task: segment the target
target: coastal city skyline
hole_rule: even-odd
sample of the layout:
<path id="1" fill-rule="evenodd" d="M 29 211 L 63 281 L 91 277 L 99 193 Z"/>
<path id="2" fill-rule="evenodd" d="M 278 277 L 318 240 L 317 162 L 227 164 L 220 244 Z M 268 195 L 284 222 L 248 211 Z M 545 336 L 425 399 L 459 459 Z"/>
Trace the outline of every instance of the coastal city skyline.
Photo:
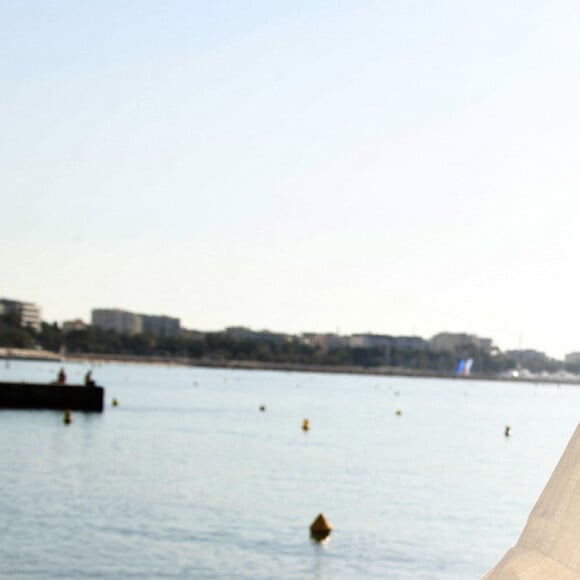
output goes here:
<path id="1" fill-rule="evenodd" d="M 201 337 L 210 334 L 224 334 L 236 340 L 283 342 L 296 341 L 319 348 L 324 352 L 339 348 L 393 348 L 405 350 L 422 351 L 428 350 L 453 352 L 472 347 L 490 355 L 502 353 L 512 358 L 530 361 L 542 362 L 552 359 L 577 364 L 580 359 L 580 352 L 576 351 L 567 352 L 562 358 L 551 357 L 543 351 L 533 347 L 522 348 L 521 344 L 515 349 L 502 349 L 492 337 L 485 337 L 474 333 L 441 331 L 432 336 L 408 335 L 399 335 L 392 333 L 377 333 L 372 331 L 352 333 L 345 333 L 318 331 L 289 332 L 246 326 L 229 326 L 219 329 L 206 329 L 182 326 L 180 318 L 158 313 L 140 313 L 117 308 L 93 308 L 88 319 L 77 318 L 61 321 L 60 327 L 64 333 L 84 330 L 91 326 L 106 330 L 112 330 L 118 333 L 131 335 L 148 333 L 154 335 L 170 337 L 177 337 L 181 335 Z M 42 309 L 38 304 L 0 297 L 0 315 L 15 315 L 23 327 L 28 326 L 38 332 L 41 328 L 41 322 L 46 322 L 42 315 Z"/>
<path id="2" fill-rule="evenodd" d="M 497 0 L 474 6 L 446 0 L 438 4 L 364 1 L 231 4 L 223 2 L 105 2 L 80 6 L 68 0 L 57 3 L 1 3 L 0 14 L 5 25 L 0 51 L 9 56 L 0 83 L 0 189 L 3 195 L 0 229 L 6 293 L 42 305 L 46 320 L 59 322 L 88 314 L 95 304 L 180 317 L 186 327 L 217 329 L 235 325 L 294 333 L 310 331 L 432 336 L 443 329 L 493 337 L 501 349 L 536 348 L 557 359 L 580 349 L 577 262 L 580 171 L 575 152 L 580 149 L 578 60 L 580 40 L 574 28 L 580 4 L 534 0 L 518 7 Z"/>

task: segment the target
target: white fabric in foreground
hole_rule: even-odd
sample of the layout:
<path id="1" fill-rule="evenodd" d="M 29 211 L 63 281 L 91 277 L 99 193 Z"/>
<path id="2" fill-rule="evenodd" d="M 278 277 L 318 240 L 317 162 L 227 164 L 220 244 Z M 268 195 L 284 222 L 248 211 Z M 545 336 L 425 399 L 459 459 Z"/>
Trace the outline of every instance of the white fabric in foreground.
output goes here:
<path id="1" fill-rule="evenodd" d="M 482 580 L 537 580 L 541 579 L 560 580 L 580 580 L 580 424 L 571 439 L 545 488 L 531 512 L 526 525 L 515 547 L 509 550 L 495 567 L 484 576 Z"/>

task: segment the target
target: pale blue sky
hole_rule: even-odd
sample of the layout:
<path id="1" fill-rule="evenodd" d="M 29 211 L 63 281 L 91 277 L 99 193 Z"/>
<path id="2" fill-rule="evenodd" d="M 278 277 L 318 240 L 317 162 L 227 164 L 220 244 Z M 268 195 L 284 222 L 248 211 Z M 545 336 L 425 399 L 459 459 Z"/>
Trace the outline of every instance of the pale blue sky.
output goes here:
<path id="1" fill-rule="evenodd" d="M 0 1 L 0 240 L 3 258 L 2 296 L 38 302 L 48 321 L 90 317 L 92 307 L 112 307 L 178 316 L 185 327 L 212 330 L 235 324 L 287 332 L 328 331 L 431 335 L 441 331 L 469 332 L 493 338 L 501 348 L 533 347 L 555 356 L 580 349 L 577 249 L 580 245 L 580 115 L 580 3 L 569 1 L 327 1 L 257 2 L 133 1 Z"/>

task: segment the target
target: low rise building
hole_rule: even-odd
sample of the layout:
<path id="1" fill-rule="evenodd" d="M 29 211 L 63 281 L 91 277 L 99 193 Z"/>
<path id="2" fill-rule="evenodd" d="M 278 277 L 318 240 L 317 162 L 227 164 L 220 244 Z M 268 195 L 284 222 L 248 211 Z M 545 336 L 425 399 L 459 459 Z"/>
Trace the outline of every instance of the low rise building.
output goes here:
<path id="1" fill-rule="evenodd" d="M 301 338 L 301 342 L 313 348 L 318 349 L 323 353 L 327 353 L 332 350 L 343 348 L 349 345 L 349 339 L 345 337 L 332 333 L 304 333 Z"/>
<path id="2" fill-rule="evenodd" d="M 88 326 L 85 322 L 80 319 L 76 319 L 74 320 L 64 321 L 62 327 L 63 332 L 66 333 L 73 331 L 85 330 Z"/>
<path id="3" fill-rule="evenodd" d="M 420 337 L 416 336 L 398 336 L 393 338 L 393 342 L 392 347 L 401 350 L 426 351 L 430 349 L 430 343 L 426 340 Z"/>
<path id="4" fill-rule="evenodd" d="M 202 341 L 206 338 L 207 332 L 197 330 L 181 328 L 180 331 L 180 336 L 181 336 L 187 339 Z"/>
<path id="5" fill-rule="evenodd" d="M 290 341 L 290 335 L 283 333 L 278 333 L 267 330 L 262 330 L 256 331 L 247 327 L 239 326 L 227 327 L 224 332 L 228 336 L 236 340 L 248 340 L 262 342 L 271 342 L 282 343 Z"/>
<path id="6" fill-rule="evenodd" d="M 351 348 L 367 348 L 384 347 L 391 348 L 394 344 L 394 337 L 387 335 L 378 335 L 369 333 L 367 334 L 355 334 L 350 336 L 348 341 Z"/>
<path id="7" fill-rule="evenodd" d="M 574 353 L 569 353 L 565 355 L 565 363 L 569 364 L 573 364 L 577 365 L 580 364 L 580 352 L 572 352 Z"/>
<path id="8" fill-rule="evenodd" d="M 463 333 L 454 333 L 444 332 L 436 335 L 430 340 L 431 348 L 436 351 L 446 351 L 453 352 L 468 347 L 474 347 L 489 353 L 492 349 L 492 340 L 487 338 L 481 338 L 475 335 Z"/>
<path id="9" fill-rule="evenodd" d="M 509 350 L 504 353 L 507 358 L 515 361 L 520 364 L 524 365 L 532 363 L 544 362 L 548 359 L 547 355 L 543 352 L 530 349 L 526 349 L 524 350 Z"/>

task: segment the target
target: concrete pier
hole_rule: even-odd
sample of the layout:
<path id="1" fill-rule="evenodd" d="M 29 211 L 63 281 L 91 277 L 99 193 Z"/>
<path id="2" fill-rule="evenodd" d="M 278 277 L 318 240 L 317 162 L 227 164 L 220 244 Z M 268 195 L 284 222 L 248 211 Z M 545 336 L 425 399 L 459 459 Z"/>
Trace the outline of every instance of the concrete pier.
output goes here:
<path id="1" fill-rule="evenodd" d="M 25 409 L 42 409 L 73 410 L 97 412 L 103 412 L 104 388 L 96 386 L 90 387 L 79 385 L 60 385 L 25 383 L 12 383 L 0 382 L 0 408 Z"/>

